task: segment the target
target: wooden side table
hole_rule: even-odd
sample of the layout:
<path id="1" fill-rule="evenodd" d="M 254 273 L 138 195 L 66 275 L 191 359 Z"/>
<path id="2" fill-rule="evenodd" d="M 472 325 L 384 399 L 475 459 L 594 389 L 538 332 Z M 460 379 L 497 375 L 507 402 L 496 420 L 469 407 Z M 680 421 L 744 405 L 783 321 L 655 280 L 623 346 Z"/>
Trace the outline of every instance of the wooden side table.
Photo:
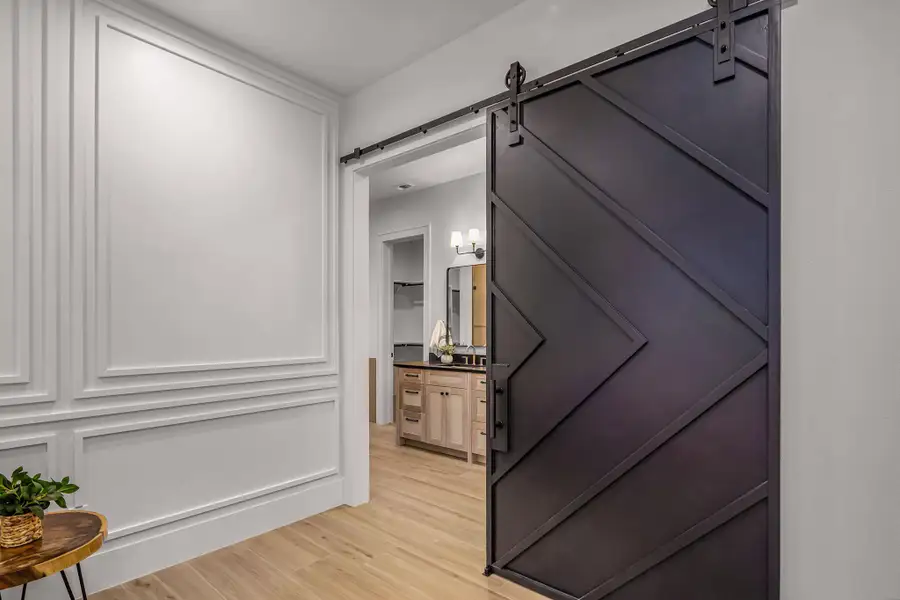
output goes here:
<path id="1" fill-rule="evenodd" d="M 47 514 L 43 522 L 44 534 L 42 539 L 20 547 L 9 549 L 0 549 L 0 590 L 22 586 L 21 599 L 25 598 L 28 583 L 57 573 L 61 574 L 70 600 L 76 600 L 64 569 L 76 566 L 83 599 L 87 599 L 80 562 L 100 549 L 107 535 L 107 520 L 101 514 L 85 511 L 72 510 Z"/>

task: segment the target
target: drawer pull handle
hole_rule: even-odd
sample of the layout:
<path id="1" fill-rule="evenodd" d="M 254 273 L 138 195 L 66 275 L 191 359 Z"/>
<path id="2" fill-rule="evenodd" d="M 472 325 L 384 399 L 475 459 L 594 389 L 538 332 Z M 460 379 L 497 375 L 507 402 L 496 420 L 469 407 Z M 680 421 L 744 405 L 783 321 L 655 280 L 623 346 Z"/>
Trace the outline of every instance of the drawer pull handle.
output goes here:
<path id="1" fill-rule="evenodd" d="M 479 384 L 483 386 L 486 385 L 486 381 L 485 380 L 481 380 L 480 379 Z"/>
<path id="2" fill-rule="evenodd" d="M 419 395 L 419 391 L 407 390 L 405 390 L 405 393 L 411 395 Z"/>
<path id="3" fill-rule="evenodd" d="M 486 400 L 483 399 L 478 401 L 482 404 L 486 404 Z"/>
<path id="4" fill-rule="evenodd" d="M 414 378 L 418 379 L 420 375 L 416 374 L 406 373 L 404 376 L 408 378 Z"/>
<path id="5" fill-rule="evenodd" d="M 484 436 L 486 436 L 486 433 L 482 431 L 483 432 L 479 432 L 479 435 Z"/>
<path id="6" fill-rule="evenodd" d="M 406 421 L 414 423 L 418 423 L 419 421 L 419 419 L 413 419 L 406 417 L 408 418 L 405 418 Z"/>

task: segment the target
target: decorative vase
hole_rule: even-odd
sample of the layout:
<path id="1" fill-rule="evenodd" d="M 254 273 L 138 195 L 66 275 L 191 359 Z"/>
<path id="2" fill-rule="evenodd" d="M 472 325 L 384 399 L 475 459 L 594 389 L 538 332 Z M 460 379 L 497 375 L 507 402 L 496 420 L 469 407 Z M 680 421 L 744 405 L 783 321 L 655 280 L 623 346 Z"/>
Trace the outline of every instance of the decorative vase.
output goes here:
<path id="1" fill-rule="evenodd" d="M 440 358 L 441 363 L 446 364 L 452 364 L 454 359 L 452 354 L 442 354 Z"/>
<path id="2" fill-rule="evenodd" d="M 0 547 L 5 548 L 12 548 L 28 544 L 43 537 L 43 529 L 42 520 L 34 515 L 28 514 L 29 515 L 9 516 L 0 516 Z"/>

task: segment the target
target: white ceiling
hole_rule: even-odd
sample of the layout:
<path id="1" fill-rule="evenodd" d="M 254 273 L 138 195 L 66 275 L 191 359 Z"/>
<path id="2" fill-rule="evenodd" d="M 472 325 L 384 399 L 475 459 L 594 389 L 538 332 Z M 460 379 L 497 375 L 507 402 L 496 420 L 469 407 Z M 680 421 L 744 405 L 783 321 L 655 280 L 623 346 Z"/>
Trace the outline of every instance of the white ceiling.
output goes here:
<path id="1" fill-rule="evenodd" d="M 370 202 L 417 191 L 487 171 L 486 170 L 486 145 L 483 137 L 373 175 L 370 178 Z M 398 190 L 398 185 L 409 182 L 415 186 L 407 191 Z"/>
<path id="2" fill-rule="evenodd" d="M 401 68 L 523 1 L 519 0 L 139 0 L 144 3 L 211 35 L 295 73 L 339 94 L 349 94 Z"/>

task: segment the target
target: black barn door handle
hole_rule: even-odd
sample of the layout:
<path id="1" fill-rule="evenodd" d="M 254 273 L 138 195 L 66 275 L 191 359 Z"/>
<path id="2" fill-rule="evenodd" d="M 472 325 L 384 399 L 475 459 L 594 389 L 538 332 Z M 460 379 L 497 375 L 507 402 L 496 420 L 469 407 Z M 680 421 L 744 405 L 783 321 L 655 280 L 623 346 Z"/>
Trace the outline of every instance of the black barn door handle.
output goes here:
<path id="1" fill-rule="evenodd" d="M 491 450 L 502 452 L 508 452 L 509 410 L 509 399 L 507 391 L 508 386 L 505 377 L 504 379 L 491 379 L 491 393 L 492 401 L 490 405 L 491 412 L 490 417 Z"/>

